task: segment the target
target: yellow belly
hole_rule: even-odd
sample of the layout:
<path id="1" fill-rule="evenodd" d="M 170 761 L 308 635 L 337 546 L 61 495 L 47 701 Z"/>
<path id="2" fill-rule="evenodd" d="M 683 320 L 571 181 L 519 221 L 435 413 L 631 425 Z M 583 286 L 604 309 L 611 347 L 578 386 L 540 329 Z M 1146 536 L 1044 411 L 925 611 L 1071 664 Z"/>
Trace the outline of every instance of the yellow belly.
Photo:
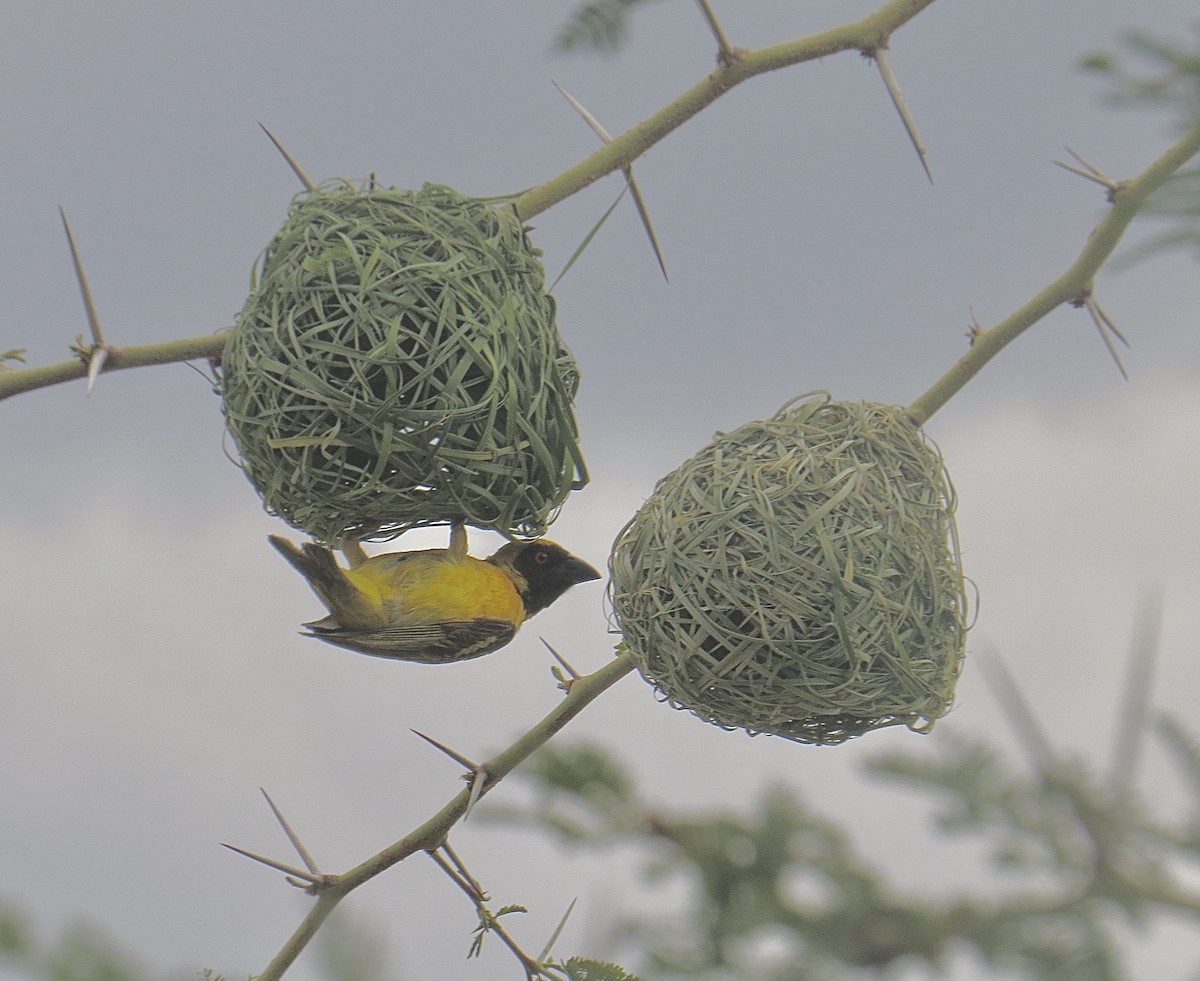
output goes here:
<path id="1" fill-rule="evenodd" d="M 507 620 L 519 626 L 524 618 L 524 606 L 510 578 L 495 566 L 480 559 L 451 560 L 441 551 L 411 553 L 399 561 L 400 553 L 378 556 L 346 573 L 364 593 L 377 593 L 382 605 L 396 621 L 414 623 L 473 620 L 482 618 Z"/>

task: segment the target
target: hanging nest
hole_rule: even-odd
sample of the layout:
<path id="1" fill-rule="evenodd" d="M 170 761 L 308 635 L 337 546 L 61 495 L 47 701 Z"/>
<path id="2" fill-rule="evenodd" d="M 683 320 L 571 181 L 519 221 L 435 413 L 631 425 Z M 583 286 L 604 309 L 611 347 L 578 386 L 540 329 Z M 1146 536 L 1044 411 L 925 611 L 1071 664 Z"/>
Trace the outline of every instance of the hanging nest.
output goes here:
<path id="1" fill-rule="evenodd" d="M 939 454 L 897 407 L 867 402 L 842 404 L 819 392 L 788 404 L 775 416 L 722 435 L 664 479 L 615 541 L 610 564 L 614 616 L 643 676 L 672 704 L 722 728 L 777 735 L 803 743 L 836 744 L 876 728 L 898 724 L 925 731 L 949 709 L 965 650 L 967 604 L 954 523 L 955 494 Z"/>
<path id="2" fill-rule="evenodd" d="M 515 212 L 434 184 L 415 191 L 353 186 L 343 180 L 296 196 L 285 224 L 262 254 L 248 298 L 225 347 L 219 380 L 227 426 L 240 452 L 242 467 L 271 512 L 326 543 L 347 538 L 392 537 L 407 529 L 459 520 L 508 535 L 541 536 L 568 494 L 588 481 L 571 404 L 580 381 L 576 364 L 557 334 L 554 300 L 544 290 L 544 269 Z"/>

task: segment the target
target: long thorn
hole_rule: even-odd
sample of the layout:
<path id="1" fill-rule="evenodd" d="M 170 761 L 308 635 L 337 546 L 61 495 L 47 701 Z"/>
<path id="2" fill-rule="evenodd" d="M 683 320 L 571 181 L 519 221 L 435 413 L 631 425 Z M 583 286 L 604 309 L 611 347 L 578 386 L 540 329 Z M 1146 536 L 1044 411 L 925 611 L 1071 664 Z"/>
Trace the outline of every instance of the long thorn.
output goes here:
<path id="1" fill-rule="evenodd" d="M 569 695 L 575 683 L 581 676 L 555 649 L 543 638 L 539 638 L 543 644 L 547 648 L 566 674 L 557 667 L 551 667 L 551 674 L 558 683 L 557 687 L 565 693 Z"/>
<path id="2" fill-rule="evenodd" d="M 927 158 L 927 152 L 922 142 L 910 112 L 882 47 L 869 54 L 876 63 L 890 98 L 902 121 L 914 149 L 917 153 L 922 167 L 930 183 L 934 182 Z"/>
<path id="3" fill-rule="evenodd" d="M 718 61 L 723 64 L 728 64 L 736 59 L 736 55 L 707 0 L 696 0 L 697 5 L 711 32 L 718 45 Z"/>
<path id="4" fill-rule="evenodd" d="M 1129 793 L 1148 726 L 1150 697 L 1154 673 L 1161 637 L 1163 602 L 1163 593 L 1159 590 L 1142 597 L 1137 613 L 1129 652 L 1125 693 L 1120 709 L 1109 782 L 1114 799 L 1120 800 Z"/>
<path id="5" fill-rule="evenodd" d="M 98 346 L 105 344 L 105 341 L 93 299 L 78 250 L 67 218 L 64 209 L 59 206 L 60 216 L 67 239 L 74 269 L 83 302 L 91 336 L 94 344 Z"/>
<path id="6" fill-rule="evenodd" d="M 227 843 L 220 843 L 224 847 L 236 853 L 293 877 L 314 885 L 320 884 L 323 880 L 323 876 L 314 874 L 257 854 Z"/>
<path id="7" fill-rule="evenodd" d="M 1050 742 L 1000 655 L 998 650 L 993 648 L 983 657 L 977 660 L 996 699 L 1035 768 L 1042 775 L 1050 774 L 1055 764 L 1055 756 Z"/>
<path id="8" fill-rule="evenodd" d="M 669 282 L 669 278 L 662 253 L 650 219 L 645 201 L 636 183 L 631 165 L 623 167 L 623 173 L 640 220 L 648 237 L 664 279 Z M 610 134 L 587 109 L 558 83 L 552 79 L 552 84 L 584 120 L 603 143 L 608 144 L 613 140 Z"/>
<path id="9" fill-rule="evenodd" d="M 105 341 L 97 312 L 78 249 L 64 210 L 60 205 L 60 216 L 67 239 L 74 269 L 80 291 L 93 344 L 88 363 L 85 394 L 90 394 L 107 360 L 111 350 Z"/>
<path id="10" fill-rule="evenodd" d="M 485 768 L 480 767 L 473 770 L 469 786 L 470 790 L 466 807 L 463 814 L 463 819 L 466 820 L 481 797 L 487 782 L 488 774 Z"/>
<path id="11" fill-rule="evenodd" d="M 470 776 L 470 790 L 467 804 L 462 816 L 464 820 L 468 817 L 484 791 L 489 775 L 485 766 L 477 764 L 441 743 L 414 729 L 409 729 L 416 735 L 428 742 L 467 769 Z"/>
<path id="12" fill-rule="evenodd" d="M 414 729 L 410 729 L 411 732 L 423 739 L 473 773 L 479 772 L 481 768 L 477 764 L 441 743 L 426 735 Z"/>
<path id="13" fill-rule="evenodd" d="M 571 677 L 573 681 L 581 677 L 580 673 L 574 669 L 570 663 L 566 661 L 552 645 L 543 638 L 539 639 L 556 660 Z"/>
<path id="14" fill-rule="evenodd" d="M 612 137 L 591 113 L 556 81 L 552 80 L 552 84 L 576 111 L 603 143 L 607 144 L 612 141 Z"/>
<path id="15" fill-rule="evenodd" d="M 295 160 L 264 124 L 259 122 L 260 127 L 283 157 L 307 191 L 311 192 L 315 190 L 315 186 L 299 166 Z"/>
<path id="16" fill-rule="evenodd" d="M 87 378 L 85 394 L 90 394 L 94 387 L 96 380 L 108 358 L 110 348 L 106 345 L 101 344 L 93 347 L 88 362 Z"/>
<path id="17" fill-rule="evenodd" d="M 299 838 L 265 789 L 260 787 L 260 791 L 266 800 L 276 819 L 284 831 L 290 842 L 310 872 L 316 875 L 321 875 L 320 870 Z"/>
<path id="18" fill-rule="evenodd" d="M 641 222 L 651 244 L 657 261 L 665 281 L 669 282 L 669 278 L 662 253 L 650 219 L 644 199 L 634 179 L 632 167 L 625 167 L 624 173 L 631 195 Z"/>
<path id="19" fill-rule="evenodd" d="M 1087 311 L 1113 361 L 1117 367 L 1124 380 L 1128 381 L 1128 375 L 1116 349 L 1109 338 L 1109 331 L 1128 348 L 1129 342 L 1095 300 L 1093 296 L 1089 293 L 1084 299 L 1082 304 Z"/>
<path id="20" fill-rule="evenodd" d="M 1099 321 L 1119 340 L 1128 348 L 1130 344 L 1123 334 L 1116 326 L 1114 322 L 1099 305 L 1097 301 L 1093 297 L 1089 297 L 1090 301 L 1090 305 Z"/>

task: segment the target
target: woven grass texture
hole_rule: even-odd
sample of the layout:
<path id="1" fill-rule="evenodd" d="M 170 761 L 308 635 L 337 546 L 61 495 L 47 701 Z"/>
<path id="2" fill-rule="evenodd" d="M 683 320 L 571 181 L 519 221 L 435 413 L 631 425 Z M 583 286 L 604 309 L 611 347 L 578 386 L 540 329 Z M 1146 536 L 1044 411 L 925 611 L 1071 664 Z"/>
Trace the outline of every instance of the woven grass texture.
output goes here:
<path id="1" fill-rule="evenodd" d="M 406 529 L 457 520 L 521 537 L 540 537 L 570 492 L 588 481 L 572 407 L 579 371 L 556 330 L 554 301 L 544 290 L 544 269 L 515 212 L 434 184 L 417 191 L 357 187 L 340 180 L 296 197 L 285 223 L 260 258 L 251 292 L 225 347 L 219 385 L 228 429 L 239 450 L 242 467 L 270 512 L 323 541 L 393 536 Z"/>
<path id="2" fill-rule="evenodd" d="M 722 435 L 665 478 L 618 537 L 610 559 L 613 614 L 644 677 L 672 704 L 721 727 L 777 735 L 803 743 L 835 744 L 880 727 L 898 724 L 925 730 L 949 709 L 965 650 L 967 603 L 954 522 L 955 495 L 940 455 L 904 417 L 902 408 L 867 402 L 837 402 L 822 392 L 790 402 L 775 416 Z"/>

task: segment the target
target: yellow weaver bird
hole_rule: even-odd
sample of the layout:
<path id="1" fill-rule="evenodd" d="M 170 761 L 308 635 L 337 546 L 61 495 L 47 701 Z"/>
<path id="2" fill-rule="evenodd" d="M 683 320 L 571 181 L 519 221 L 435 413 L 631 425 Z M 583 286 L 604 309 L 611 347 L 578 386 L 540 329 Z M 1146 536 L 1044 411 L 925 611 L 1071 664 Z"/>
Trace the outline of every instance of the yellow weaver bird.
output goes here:
<path id="1" fill-rule="evenodd" d="M 369 558 L 356 546 L 347 552 L 352 568 L 341 568 L 329 548 L 308 541 L 299 547 L 279 536 L 269 536 L 270 543 L 301 573 L 330 612 L 327 617 L 305 624 L 309 635 L 343 648 L 381 657 L 429 663 L 447 663 L 479 657 L 507 645 L 524 622 L 553 603 L 574 584 L 599 579 L 600 572 L 548 539 L 507 543 L 485 560 L 468 556 L 465 527 L 454 524 L 449 548 L 379 554 Z"/>

